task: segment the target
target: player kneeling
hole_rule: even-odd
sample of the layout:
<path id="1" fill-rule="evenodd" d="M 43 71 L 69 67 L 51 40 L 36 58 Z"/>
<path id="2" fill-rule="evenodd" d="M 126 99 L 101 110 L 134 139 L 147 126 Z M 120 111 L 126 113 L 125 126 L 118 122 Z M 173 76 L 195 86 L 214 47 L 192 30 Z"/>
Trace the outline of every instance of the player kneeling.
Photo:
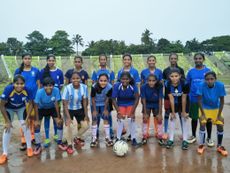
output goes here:
<path id="1" fill-rule="evenodd" d="M 211 119 L 214 125 L 215 123 L 217 127 L 217 151 L 224 156 L 227 156 L 228 154 L 227 150 L 222 146 L 222 142 L 224 130 L 223 128 L 224 124 L 224 119 L 222 115 L 222 111 L 224 106 L 224 97 L 226 94 L 224 84 L 218 81 L 216 81 L 216 76 L 215 72 L 207 72 L 205 75 L 205 82 L 202 83 L 197 91 L 198 98 L 198 102 L 200 109 L 200 113 L 199 117 L 200 121 L 200 127 L 199 140 L 200 138 L 199 144 L 200 144 L 197 150 L 200 155 L 204 152 L 205 148 L 204 143 L 205 145 L 205 126 L 207 122 L 207 120 Z"/>
<path id="2" fill-rule="evenodd" d="M 54 87 L 54 82 L 52 78 L 48 77 L 47 76 L 44 80 L 43 85 L 44 83 L 44 88 L 39 89 L 36 94 L 35 101 L 34 99 L 35 105 L 35 113 L 36 117 L 35 126 L 35 137 L 36 147 L 34 150 L 34 154 L 37 155 L 41 153 L 42 149 L 41 142 L 42 142 L 40 132 L 40 125 L 43 118 L 43 117 L 47 116 L 51 116 L 57 124 L 57 130 L 58 138 L 57 143 L 59 148 L 64 151 L 67 149 L 67 146 L 62 143 L 63 129 L 63 123 L 61 115 L 60 116 L 58 101 L 62 100 L 61 99 L 60 92 L 58 88 Z"/>

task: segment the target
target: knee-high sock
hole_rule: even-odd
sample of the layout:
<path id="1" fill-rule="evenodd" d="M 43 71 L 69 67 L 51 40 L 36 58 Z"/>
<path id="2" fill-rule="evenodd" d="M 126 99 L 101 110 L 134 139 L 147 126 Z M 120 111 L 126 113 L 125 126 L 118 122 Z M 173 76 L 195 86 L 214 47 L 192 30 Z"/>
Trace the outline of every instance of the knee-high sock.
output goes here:
<path id="1" fill-rule="evenodd" d="M 176 119 L 171 119 L 173 120 L 169 120 L 169 140 L 173 141 L 174 139 L 175 123 Z"/>
<path id="2" fill-rule="evenodd" d="M 73 128 L 74 130 L 73 124 L 68 125 L 70 126 L 66 126 L 67 133 L 66 138 L 68 145 L 71 145 L 72 144 L 73 134 Z"/>
<path id="3" fill-rule="evenodd" d="M 86 121 L 82 121 L 81 124 L 81 126 L 79 130 L 78 128 L 77 136 L 78 138 L 82 138 L 82 136 L 89 128 L 89 126 L 87 122 Z"/>
<path id="4" fill-rule="evenodd" d="M 36 129 L 35 130 L 35 141 L 37 146 L 41 146 L 41 141 L 42 143 L 40 132 L 40 127 Z"/>
<path id="5" fill-rule="evenodd" d="M 204 145 L 205 143 L 205 130 L 200 129 L 199 134 L 199 143 L 200 145 Z"/>
<path id="6" fill-rule="evenodd" d="M 210 139 L 211 139 L 212 127 L 212 121 L 210 120 L 208 120 L 206 124 L 207 134 L 207 138 Z"/>
<path id="7" fill-rule="evenodd" d="M 57 130 L 58 132 L 58 128 L 56 123 L 54 119 L 53 120 L 53 125 L 54 131 L 54 135 L 58 135 L 57 132 L 58 134 Z"/>
<path id="8" fill-rule="evenodd" d="M 148 117 L 147 122 L 147 132 L 146 133 L 148 137 L 150 134 L 150 117 Z"/>
<path id="9" fill-rule="evenodd" d="M 122 132 L 124 125 L 124 120 L 122 119 L 118 119 L 117 122 L 118 122 L 117 129 L 117 139 L 120 140 L 121 138 Z"/>
<path id="10" fill-rule="evenodd" d="M 182 132 L 183 135 L 183 123 L 182 116 L 180 114 L 179 119 Z"/>
<path id="11" fill-rule="evenodd" d="M 142 133 L 144 138 L 148 137 L 147 136 L 147 126 L 148 126 L 146 122 L 143 122 L 142 127 Z"/>
<path id="12" fill-rule="evenodd" d="M 192 119 L 191 122 L 192 132 L 192 136 L 196 137 L 196 132 L 198 120 L 196 120 Z"/>
<path id="13" fill-rule="evenodd" d="M 136 139 L 136 124 L 134 119 L 130 118 L 128 118 L 128 123 L 130 131 L 132 141 L 134 139 Z"/>
<path id="14" fill-rule="evenodd" d="M 63 126 L 58 127 L 57 125 L 57 132 L 58 138 L 57 143 L 60 144 L 62 143 L 63 133 Z"/>
<path id="15" fill-rule="evenodd" d="M 96 125 L 92 125 L 91 130 L 92 128 L 92 134 L 93 140 L 97 139 L 97 130 L 98 128 L 97 123 Z"/>
<path id="16" fill-rule="evenodd" d="M 166 112 L 165 114 L 164 119 L 164 133 L 167 133 L 168 131 L 168 124 L 169 116 Z"/>
<path id="17" fill-rule="evenodd" d="M 49 135 L 50 123 L 50 117 L 46 116 L 44 118 L 44 123 L 45 137 L 47 139 L 49 139 Z"/>
<path id="18" fill-rule="evenodd" d="M 2 140 L 3 142 L 2 146 L 3 150 L 3 154 L 7 155 L 8 153 L 8 147 L 10 142 L 11 134 L 11 130 L 13 129 L 10 129 L 7 133 L 5 129 L 3 132 Z"/>
<path id="19" fill-rule="evenodd" d="M 181 122 L 182 124 L 181 129 L 182 127 L 183 140 L 186 141 L 187 141 L 188 137 L 188 132 L 189 120 L 187 118 L 181 117 Z"/>
<path id="20" fill-rule="evenodd" d="M 99 136 L 99 130 L 100 124 L 101 116 L 97 116 L 97 128 L 98 126 L 97 131 L 97 136 Z"/>
<path id="21" fill-rule="evenodd" d="M 218 146 L 222 146 L 222 141 L 224 132 L 222 131 L 218 131 L 217 129 L 217 140 Z"/>
<path id="22" fill-rule="evenodd" d="M 104 129 L 106 138 L 110 139 L 110 125 L 108 124 L 104 124 Z"/>
<path id="23" fill-rule="evenodd" d="M 108 118 L 109 118 L 108 121 L 109 121 L 110 135 L 113 135 L 113 126 L 112 115 L 110 114 Z"/>
<path id="24" fill-rule="evenodd" d="M 157 128 L 157 133 L 158 131 L 157 138 L 160 139 L 161 139 L 163 135 L 163 126 L 162 121 L 158 121 Z"/>
<path id="25" fill-rule="evenodd" d="M 26 140 L 27 148 L 31 148 L 31 133 L 29 128 L 27 128 L 24 120 L 19 120 L 24 134 Z"/>
<path id="26" fill-rule="evenodd" d="M 158 133 L 158 126 L 157 128 L 158 124 L 158 121 L 156 117 L 153 118 L 154 126 L 154 132 L 156 136 Z"/>

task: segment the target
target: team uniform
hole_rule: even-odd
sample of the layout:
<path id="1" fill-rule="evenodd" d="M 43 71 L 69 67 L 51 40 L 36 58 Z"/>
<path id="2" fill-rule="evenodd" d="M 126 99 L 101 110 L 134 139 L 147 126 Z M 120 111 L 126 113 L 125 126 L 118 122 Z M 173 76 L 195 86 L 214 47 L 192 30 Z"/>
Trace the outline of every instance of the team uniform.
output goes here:
<path id="1" fill-rule="evenodd" d="M 138 94 L 138 89 L 137 85 L 128 85 L 126 89 L 124 89 L 122 83 L 119 82 L 114 85 L 114 86 L 112 94 L 112 98 L 116 100 L 117 105 L 118 105 L 121 116 L 126 117 L 126 116 L 128 117 L 129 131 L 131 135 L 131 140 L 133 141 L 133 145 L 135 145 L 136 141 L 136 127 L 135 120 L 130 117 L 131 116 L 131 112 L 133 108 L 135 101 L 135 95 Z M 118 119 L 117 138 L 119 141 L 121 138 L 122 132 L 124 125 L 124 119 Z"/>
<path id="2" fill-rule="evenodd" d="M 164 120 L 164 137 L 165 139 L 169 136 L 167 135 L 168 133 L 168 122 L 170 111 L 170 102 L 168 97 L 168 93 L 165 93 L 164 98 L 164 107 L 165 111 Z M 176 68 L 177 69 L 178 69 L 181 75 L 181 79 L 185 79 L 185 76 L 183 68 L 182 68 L 177 65 L 176 66 L 175 68 L 170 67 L 170 66 L 164 69 L 163 71 L 163 75 L 164 85 L 166 86 L 169 79 L 169 75 L 171 70 Z"/>
<path id="3" fill-rule="evenodd" d="M 81 82 L 84 84 L 86 84 L 86 82 L 89 78 L 89 76 L 87 72 L 83 69 L 79 70 L 81 71 L 77 71 L 81 79 Z M 71 78 L 74 71 L 75 73 L 76 69 L 72 68 L 74 69 L 70 69 L 65 73 L 65 77 L 68 79 L 69 83 L 68 84 L 72 83 L 71 82 Z"/>
<path id="4" fill-rule="evenodd" d="M 54 87 L 50 95 L 47 95 L 47 94 L 44 88 L 42 88 L 38 90 L 34 101 L 35 103 L 38 107 L 38 116 L 40 123 L 43 118 L 43 117 L 47 117 L 58 118 L 58 115 L 55 108 L 55 103 L 59 102 L 61 99 L 60 92 L 58 88 Z M 36 129 L 35 130 L 35 135 L 36 147 L 35 151 L 41 147 L 41 144 L 40 127 Z M 57 141 L 58 145 L 61 145 L 62 143 L 63 130 L 63 126 L 57 126 L 57 133 L 58 137 Z"/>
<path id="5" fill-rule="evenodd" d="M 11 123 L 13 122 L 14 118 L 14 114 L 17 114 L 17 116 L 24 134 L 27 146 L 27 155 L 29 150 L 33 153 L 33 151 L 31 145 L 31 136 L 30 129 L 26 127 L 25 121 L 27 117 L 26 108 L 26 102 L 29 102 L 33 100 L 33 96 L 31 91 L 30 89 L 26 87 L 19 93 L 15 90 L 13 84 L 9 84 L 11 85 L 6 86 L 1 96 L 1 100 L 6 101 L 5 107 L 6 111 L 6 112 Z M 3 132 L 3 145 L 2 143 L 3 151 L 3 155 L 1 156 L 0 163 L 1 164 L 5 163 L 8 152 L 8 149 L 11 136 L 12 129 L 11 129 L 7 131 L 5 129 Z M 5 159 L 1 158 L 5 155 Z M 31 156 L 33 155 L 29 155 L 27 156 Z"/>
<path id="6" fill-rule="evenodd" d="M 163 91 L 162 87 L 157 88 L 155 87 L 151 88 L 147 83 L 141 86 L 141 99 L 145 99 L 146 103 L 146 111 L 147 115 L 150 115 L 152 111 L 154 117 L 156 117 L 159 113 L 159 99 L 160 101 L 163 97 Z M 147 131 L 148 131 L 147 122 L 144 122 L 143 120 L 143 127 L 142 132 L 143 130 L 143 140 L 145 140 L 147 141 L 143 143 L 145 143 L 148 141 L 146 140 L 148 136 Z M 163 134 L 162 133 L 162 122 L 159 122 L 158 120 L 158 126 L 157 124 L 158 130 L 158 139 L 161 139 Z M 143 112 L 144 114 L 144 109 Z"/>
<path id="7" fill-rule="evenodd" d="M 147 69 L 142 70 L 141 75 L 141 81 L 143 81 L 143 83 L 146 83 L 149 75 L 152 74 L 154 74 L 157 78 L 158 81 L 161 81 L 163 77 L 162 71 L 160 69 L 156 68 L 155 69 L 153 73 L 151 72 L 149 68 L 145 68 Z"/>
<path id="8" fill-rule="evenodd" d="M 105 69 L 103 68 L 102 70 L 102 68 L 96 71 L 93 71 L 92 76 L 91 78 L 94 83 L 97 81 L 98 81 L 100 75 L 103 74 L 107 74 L 110 84 L 111 83 L 112 85 L 115 79 L 115 75 L 114 72 L 109 70 L 105 68 Z M 110 135 L 113 139 L 114 134 L 113 133 L 113 125 L 111 112 L 113 109 L 112 105 L 112 101 L 110 98 L 109 103 L 110 108 L 109 115 L 109 119 L 110 131 Z M 100 125 L 100 117 L 98 117 L 98 122 L 97 124 L 99 128 Z M 99 135 L 99 129 L 98 127 L 97 136 L 98 137 Z"/>
<path id="9" fill-rule="evenodd" d="M 109 83 L 107 84 L 105 88 L 101 88 L 98 83 L 94 83 L 91 89 L 91 98 L 95 100 L 95 104 L 97 113 L 96 117 L 92 116 L 92 121 L 96 121 L 101 118 L 108 121 L 109 123 L 109 116 L 111 116 L 111 114 L 110 114 L 107 116 L 103 115 L 103 113 L 105 109 L 108 110 L 109 114 L 111 111 L 111 105 L 108 104 L 106 108 L 105 105 L 106 99 L 110 99 L 112 95 L 112 85 Z M 105 137 L 107 147 L 108 146 L 112 146 L 113 144 L 112 140 L 111 142 L 110 129 L 110 125 L 108 124 L 104 124 L 104 127 L 106 138 Z M 97 138 L 98 138 L 96 134 L 99 128 L 100 127 L 96 124 L 97 125 L 92 125 L 92 139 L 91 146 L 93 147 L 97 145 Z M 94 106 L 91 100 L 91 112 L 93 113 Z"/>
<path id="10" fill-rule="evenodd" d="M 201 69 L 196 69 L 195 67 L 190 69 L 187 74 L 187 75 L 186 79 L 190 86 L 189 101 L 190 106 L 189 111 L 189 115 L 192 120 L 191 122 L 192 124 L 192 136 L 190 140 L 188 141 L 191 143 L 196 140 L 196 133 L 197 121 L 199 117 L 199 111 L 198 100 L 197 96 L 198 97 L 197 93 L 196 93 L 199 86 L 204 80 L 204 75 L 211 70 L 205 66 Z"/>
<path id="11" fill-rule="evenodd" d="M 165 89 L 166 90 L 165 92 L 172 95 L 174 99 L 174 108 L 176 116 L 176 118 L 179 116 L 181 116 L 181 118 L 182 122 L 182 130 L 183 136 L 182 149 L 187 149 L 188 128 L 188 120 L 182 116 L 181 115 L 182 112 L 182 97 L 185 93 L 187 95 L 189 92 L 189 86 L 184 80 L 180 80 L 179 84 L 176 87 L 171 84 L 171 82 L 168 82 Z M 167 148 L 171 148 L 173 146 L 175 127 L 176 119 L 172 119 L 173 120 L 169 120 L 169 139 L 167 143 Z M 170 113 L 172 113 L 172 108 L 170 104 Z M 187 107 L 186 112 L 188 112 L 188 107 Z M 187 104 L 185 105 L 187 106 Z"/>
<path id="12" fill-rule="evenodd" d="M 57 69 L 51 70 L 49 71 L 50 77 L 54 80 L 55 84 L 54 86 L 56 87 L 61 91 L 62 88 L 64 84 L 64 78 L 62 70 L 58 69 L 60 68 L 55 68 Z M 46 147 L 49 146 L 50 142 L 49 136 L 50 122 L 50 117 L 46 116 L 44 120 L 45 136 L 46 136 L 45 145 Z M 54 120 L 53 119 L 54 133 L 54 138 L 56 141 L 58 137 L 57 134 L 57 126 Z M 44 80 L 43 76 L 45 71 L 44 70 L 43 68 L 40 73 L 40 79 L 42 86 L 43 84 L 43 80 Z"/>
<path id="13" fill-rule="evenodd" d="M 30 70 L 26 71 L 25 70 L 21 71 L 20 70 L 19 68 L 16 69 L 14 75 L 14 76 L 19 75 L 19 74 L 23 76 L 25 80 L 25 86 L 29 88 L 30 88 L 30 91 L 31 89 L 33 100 L 35 97 L 36 93 L 38 89 L 37 81 L 39 81 L 40 73 L 39 69 L 36 69 L 38 68 L 32 66 Z M 34 140 L 34 125 L 32 120 L 30 126 L 32 140 Z M 21 137 L 21 143 L 24 144 L 26 143 L 24 135 L 21 130 L 22 139 Z M 34 116 L 34 108 L 31 113 L 32 116 Z"/>
<path id="14" fill-rule="evenodd" d="M 218 81 L 217 81 L 213 84 L 215 85 L 211 88 L 209 88 L 206 82 L 202 82 L 198 88 L 197 92 L 196 93 L 197 95 L 202 97 L 202 107 L 205 114 L 206 119 L 211 119 L 213 123 L 217 125 L 217 148 L 218 146 L 217 151 L 224 155 L 227 155 L 227 151 L 224 149 L 225 151 L 223 152 L 222 144 L 222 140 L 224 131 L 223 132 L 223 125 L 225 124 L 221 121 L 216 119 L 219 111 L 220 103 L 220 97 L 222 97 L 226 96 L 225 88 L 223 83 Z M 200 128 L 200 134 L 199 132 L 200 140 L 199 142 L 201 146 L 205 144 L 205 129 Z M 201 123 L 206 123 L 206 120 L 202 120 Z M 199 116 L 201 116 L 201 112 L 199 112 Z M 219 126 L 221 126 L 222 128 L 218 127 Z"/>
<path id="15" fill-rule="evenodd" d="M 83 146 L 84 145 L 84 141 L 82 138 L 83 133 L 88 129 L 88 124 L 84 121 L 85 117 L 85 114 L 83 104 L 82 105 L 83 99 L 88 99 L 88 90 L 86 85 L 81 83 L 78 89 L 74 88 L 73 84 L 71 83 L 72 84 L 68 84 L 64 89 L 62 96 L 62 100 L 64 101 L 68 101 L 68 110 L 71 120 L 76 119 L 77 123 L 81 125 L 81 126 L 78 130 L 77 136 L 78 137 L 74 138 L 74 142 Z M 69 147 L 72 147 L 72 141 L 73 137 L 72 133 L 73 129 L 72 126 L 70 125 L 71 127 L 66 127 L 68 128 L 67 141 L 69 145 Z M 68 148 L 67 151 L 68 153 Z"/>
<path id="16" fill-rule="evenodd" d="M 128 71 L 130 73 L 131 76 L 134 80 L 136 84 L 140 83 L 141 81 L 138 71 L 139 70 L 136 70 L 132 65 Z M 123 67 L 122 69 L 118 71 L 117 80 L 120 81 L 120 78 L 123 71 L 126 71 L 128 70 L 125 70 Z"/>

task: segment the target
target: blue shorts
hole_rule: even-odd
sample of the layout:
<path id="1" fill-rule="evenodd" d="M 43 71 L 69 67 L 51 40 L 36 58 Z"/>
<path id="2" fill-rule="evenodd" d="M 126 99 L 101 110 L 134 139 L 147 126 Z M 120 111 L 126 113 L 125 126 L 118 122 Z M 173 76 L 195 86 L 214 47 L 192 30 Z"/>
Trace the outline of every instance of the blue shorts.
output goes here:
<path id="1" fill-rule="evenodd" d="M 97 118 L 103 118 L 101 119 L 106 120 L 109 118 L 106 118 L 103 114 L 104 110 L 104 106 L 96 106 L 97 114 L 98 112 Z M 93 112 L 93 108 L 91 105 L 91 112 Z M 108 109 L 109 112 L 109 116 L 111 116 L 111 113 Z"/>

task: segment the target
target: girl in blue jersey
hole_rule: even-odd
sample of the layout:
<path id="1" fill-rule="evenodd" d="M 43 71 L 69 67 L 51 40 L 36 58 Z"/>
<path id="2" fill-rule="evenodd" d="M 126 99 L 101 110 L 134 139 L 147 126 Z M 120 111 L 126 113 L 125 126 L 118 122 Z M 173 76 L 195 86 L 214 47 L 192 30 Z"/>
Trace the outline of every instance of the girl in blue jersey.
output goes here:
<path id="1" fill-rule="evenodd" d="M 74 59 L 74 68 L 67 70 L 67 72 L 65 74 L 65 84 L 69 84 L 71 83 L 71 79 L 73 72 L 78 72 L 80 76 L 81 80 L 82 83 L 86 85 L 88 84 L 88 79 L 89 77 L 87 71 L 84 70 L 82 66 L 83 64 L 83 58 L 80 56 L 75 56 Z"/>
<path id="2" fill-rule="evenodd" d="M 16 113 L 22 129 L 26 139 L 27 150 L 27 154 L 28 158 L 33 156 L 33 151 L 31 145 L 31 137 L 30 130 L 28 127 L 28 121 L 30 117 L 32 108 L 32 104 L 33 96 L 31 90 L 25 86 L 25 81 L 24 77 L 20 75 L 16 75 L 13 80 L 13 84 L 6 86 L 1 97 L 0 109 L 5 121 L 5 128 L 3 132 L 2 140 L 3 153 L 0 157 L 0 164 L 4 164 L 7 161 L 8 149 L 11 136 L 12 128 L 13 128 L 12 123 L 14 119 L 14 114 Z M 28 102 L 28 111 L 26 111 L 26 102 Z"/>
<path id="3" fill-rule="evenodd" d="M 142 85 L 146 83 L 147 83 L 148 77 L 150 74 L 154 74 L 157 78 L 159 82 L 160 81 L 162 80 L 162 75 L 163 75 L 161 70 L 157 68 L 156 67 L 156 57 L 154 55 L 150 55 L 147 59 L 148 68 L 147 68 L 143 70 L 142 69 L 141 76 L 141 83 Z M 158 121 L 156 117 L 154 117 L 154 131 L 156 138 L 158 135 L 158 130 L 157 132 L 158 126 L 157 128 Z M 147 132 L 147 136 L 149 136 L 150 119 L 150 118 L 149 116 L 148 123 Z"/>
<path id="4" fill-rule="evenodd" d="M 109 78 L 107 74 L 103 74 L 103 73 L 99 75 L 98 82 L 92 85 L 91 94 L 92 101 L 91 99 L 92 119 L 92 141 L 90 145 L 92 147 L 98 146 L 97 145 L 98 143 L 97 130 L 99 127 L 97 124 L 98 117 L 103 119 L 104 121 L 105 139 L 106 144 L 107 146 L 111 146 L 113 145 L 113 141 L 111 140 L 110 131 L 109 118 L 110 112 L 109 99 L 111 98 L 112 92 L 112 86 L 109 82 Z"/>
<path id="5" fill-rule="evenodd" d="M 199 108 L 200 108 L 199 116 L 200 124 L 199 142 L 199 146 L 197 150 L 199 154 L 203 153 L 205 149 L 205 125 L 209 119 L 217 126 L 217 152 L 218 152 L 224 156 L 228 156 L 228 153 L 224 146 L 222 146 L 222 143 L 224 131 L 224 119 L 222 113 L 224 105 L 224 98 L 226 95 L 225 88 L 223 83 L 216 80 L 216 76 L 215 72 L 207 72 L 205 75 L 205 82 L 202 82 L 197 91 Z"/>
<path id="6" fill-rule="evenodd" d="M 98 82 L 98 81 L 100 74 L 107 74 L 108 78 L 108 82 L 113 85 L 114 84 L 115 76 L 114 72 L 108 69 L 107 68 L 107 64 L 108 58 L 105 54 L 101 54 L 99 57 L 99 69 L 97 71 L 93 71 L 92 78 L 91 76 L 92 82 L 93 84 L 97 82 Z M 112 105 L 112 101 L 113 100 L 109 99 L 110 112 L 109 113 L 109 117 L 110 133 L 112 139 L 114 135 L 113 130 L 113 125 L 111 111 L 113 110 Z M 98 116 L 97 125 L 99 127 L 100 125 L 100 121 L 101 117 Z M 99 136 L 99 128 L 98 128 L 97 135 L 98 138 Z"/>
<path id="7" fill-rule="evenodd" d="M 61 70 L 55 66 L 56 62 L 56 57 L 52 54 L 51 54 L 47 56 L 47 64 L 44 69 L 41 70 L 40 75 L 40 80 L 42 85 L 44 85 L 43 82 L 44 78 L 49 77 L 51 77 L 55 83 L 54 87 L 55 86 L 56 87 L 61 91 L 62 88 L 64 83 L 64 78 L 62 70 Z M 50 118 L 51 117 L 45 117 L 44 124 L 46 140 L 45 141 L 45 145 L 46 147 L 49 146 L 50 142 L 49 136 Z M 56 125 L 54 120 L 53 119 L 54 131 L 54 138 L 56 141 L 57 137 L 57 125 Z"/>
<path id="8" fill-rule="evenodd" d="M 172 148 L 174 144 L 174 138 L 176 119 L 180 117 L 181 115 L 182 127 L 182 132 L 183 136 L 182 149 L 187 151 L 188 147 L 187 139 L 188 137 L 188 124 L 189 122 L 187 112 L 187 96 L 189 92 L 189 86 L 185 81 L 181 79 L 181 75 L 179 70 L 177 69 L 172 69 L 169 74 L 169 79 L 170 79 L 167 83 L 166 88 L 165 86 L 165 91 L 168 95 L 170 102 L 170 106 L 169 135 L 169 139 L 168 139 L 166 147 L 168 148 Z"/>
<path id="9" fill-rule="evenodd" d="M 114 86 L 112 94 L 113 104 L 117 112 L 117 123 L 118 121 L 117 130 L 117 140 L 121 140 L 122 131 L 124 127 L 124 121 L 126 117 L 128 118 L 129 130 L 131 134 L 132 146 L 137 146 L 138 144 L 136 140 L 136 130 L 135 115 L 135 111 L 139 101 L 139 94 L 137 85 L 135 84 L 131 75 L 129 72 L 123 71 L 120 76 L 120 80 L 121 82 L 116 83 Z"/>
<path id="10" fill-rule="evenodd" d="M 67 149 L 67 146 L 62 143 L 63 129 L 63 123 L 62 118 L 61 116 L 58 102 L 61 100 L 60 92 L 58 88 L 54 87 L 54 82 L 52 78 L 48 77 L 46 77 L 43 81 L 43 88 L 39 89 L 36 94 L 35 101 L 34 99 L 35 107 L 35 113 L 36 117 L 35 126 L 35 137 L 36 147 L 34 150 L 34 154 L 36 155 L 40 154 L 42 150 L 41 143 L 42 142 L 40 132 L 40 125 L 43 118 L 44 117 L 48 116 L 49 118 L 50 116 L 53 118 L 57 125 L 57 133 L 58 137 L 57 141 L 58 145 L 58 148 L 64 151 Z"/>
<path id="11" fill-rule="evenodd" d="M 22 55 L 22 62 L 20 67 L 15 70 L 14 76 L 19 74 L 23 76 L 25 80 L 25 86 L 31 89 L 32 95 L 34 100 L 37 91 L 40 86 L 39 74 L 39 70 L 35 67 L 31 66 L 32 57 L 31 54 L 27 53 Z M 29 125 L 31 132 L 32 141 L 34 141 L 34 109 L 31 113 L 30 125 Z M 24 135 L 22 129 L 21 130 L 22 137 L 21 140 L 21 145 L 20 150 L 22 150 L 22 151 L 26 149 L 26 143 Z"/>
<path id="12" fill-rule="evenodd" d="M 162 109 L 163 87 L 160 81 L 158 81 L 156 75 L 150 73 L 147 79 L 147 83 L 142 85 L 141 88 L 141 99 L 143 106 L 143 129 L 142 127 L 143 132 L 143 136 L 142 143 L 145 144 L 147 143 L 148 133 L 148 121 L 150 117 L 151 113 L 152 113 L 154 117 L 156 117 L 158 125 L 157 124 L 158 130 L 158 136 L 156 136 L 160 145 L 163 145 L 162 135 L 163 135 L 162 116 Z"/>
<path id="13" fill-rule="evenodd" d="M 205 60 L 205 58 L 204 54 L 200 53 L 196 53 L 194 56 L 194 59 L 195 67 L 192 68 L 188 71 L 186 79 L 190 86 L 189 100 L 190 104 L 189 111 L 189 115 L 191 119 L 191 123 L 192 135 L 188 140 L 189 143 L 194 143 L 196 140 L 196 132 L 199 116 L 198 96 L 196 92 L 201 82 L 202 83 L 204 81 L 204 77 L 206 73 L 210 71 L 210 69 L 208 68 L 203 64 Z M 211 120 L 208 120 L 206 124 L 208 136 L 207 137 L 207 143 L 210 147 L 214 146 L 214 142 L 211 140 L 212 122 Z"/>
<path id="14" fill-rule="evenodd" d="M 87 105 L 88 103 L 88 94 L 87 85 L 81 83 L 81 79 L 79 73 L 77 72 L 73 72 L 71 79 L 72 83 L 68 85 L 64 88 L 64 91 L 62 97 L 64 109 L 65 117 L 65 122 L 67 129 L 67 141 L 68 145 L 67 152 L 68 154 L 72 154 L 74 151 L 72 145 L 73 142 L 77 145 L 83 146 L 85 142 L 83 139 L 82 135 L 85 133 L 88 128 L 88 122 L 89 122 Z M 79 125 L 80 123 L 80 128 L 78 128 L 77 138 L 73 138 L 73 128 L 74 130 L 73 123 L 73 119 L 74 117 Z"/>

